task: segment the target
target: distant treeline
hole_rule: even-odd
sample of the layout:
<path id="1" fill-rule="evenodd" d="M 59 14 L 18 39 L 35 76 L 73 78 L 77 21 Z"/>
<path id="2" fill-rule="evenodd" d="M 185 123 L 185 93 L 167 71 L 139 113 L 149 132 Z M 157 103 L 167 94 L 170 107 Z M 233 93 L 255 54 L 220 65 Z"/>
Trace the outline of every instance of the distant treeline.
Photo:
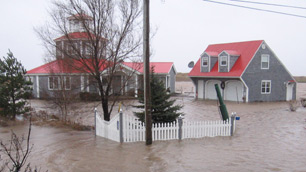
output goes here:
<path id="1" fill-rule="evenodd" d="M 188 73 L 177 73 L 176 77 L 176 81 L 191 81 L 189 77 L 188 78 Z"/>
<path id="2" fill-rule="evenodd" d="M 300 83 L 306 83 L 306 76 L 294 76 L 295 80 Z"/>

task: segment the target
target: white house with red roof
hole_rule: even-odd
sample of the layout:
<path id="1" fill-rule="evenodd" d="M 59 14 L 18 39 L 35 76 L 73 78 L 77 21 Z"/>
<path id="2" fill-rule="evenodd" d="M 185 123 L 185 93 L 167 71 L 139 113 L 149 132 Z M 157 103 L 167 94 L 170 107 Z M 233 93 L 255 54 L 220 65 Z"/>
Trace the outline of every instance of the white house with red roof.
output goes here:
<path id="1" fill-rule="evenodd" d="M 195 97 L 202 99 L 217 99 L 215 88 L 214 84 L 218 84 L 221 90 L 224 100 L 244 102 L 267 101 L 288 101 L 296 99 L 296 82 L 290 73 L 263 39 L 262 40 L 252 41 L 231 43 L 217 44 L 209 45 L 205 51 L 201 55 L 199 59 L 194 66 L 189 75 L 195 85 L 196 91 Z"/>

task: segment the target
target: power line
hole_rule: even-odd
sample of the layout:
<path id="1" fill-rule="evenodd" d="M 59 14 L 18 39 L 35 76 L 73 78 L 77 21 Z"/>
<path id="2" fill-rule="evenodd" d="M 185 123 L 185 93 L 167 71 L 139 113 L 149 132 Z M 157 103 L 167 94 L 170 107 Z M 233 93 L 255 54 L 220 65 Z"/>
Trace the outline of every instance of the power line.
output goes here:
<path id="1" fill-rule="evenodd" d="M 264 5 L 275 6 L 280 7 L 291 8 L 302 9 L 306 10 L 306 7 L 302 7 L 294 6 L 279 4 L 266 3 L 260 2 L 251 1 L 239 0 L 227 0 L 230 1 L 239 2 L 248 3 L 257 4 Z"/>
<path id="2" fill-rule="evenodd" d="M 279 14 L 290 16 L 302 18 L 306 18 L 306 16 L 299 15 L 293 14 L 282 12 L 270 10 L 263 9 L 251 7 L 239 5 L 226 3 L 222 2 L 220 2 L 209 0 L 204 0 L 202 1 L 209 2 L 219 4 L 225 5 L 238 7 L 247 9 L 251 9 L 254 10 L 267 12 Z"/>

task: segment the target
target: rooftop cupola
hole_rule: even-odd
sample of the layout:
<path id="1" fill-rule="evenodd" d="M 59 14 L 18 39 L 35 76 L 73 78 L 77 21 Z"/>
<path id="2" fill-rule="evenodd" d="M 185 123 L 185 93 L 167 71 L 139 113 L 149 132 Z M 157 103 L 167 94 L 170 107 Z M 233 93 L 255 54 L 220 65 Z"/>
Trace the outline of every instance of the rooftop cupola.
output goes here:
<path id="1" fill-rule="evenodd" d="M 87 30 L 84 28 L 89 28 L 92 23 L 93 18 L 89 16 L 84 14 L 77 14 L 73 15 L 67 18 L 69 22 L 69 26 L 70 32 L 84 32 Z"/>

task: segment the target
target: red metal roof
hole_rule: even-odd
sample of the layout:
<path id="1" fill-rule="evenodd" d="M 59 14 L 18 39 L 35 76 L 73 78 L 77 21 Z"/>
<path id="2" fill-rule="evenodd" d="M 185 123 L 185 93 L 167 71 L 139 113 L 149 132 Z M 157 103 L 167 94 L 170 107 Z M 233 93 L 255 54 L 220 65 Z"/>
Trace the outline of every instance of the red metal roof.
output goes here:
<path id="1" fill-rule="evenodd" d="M 150 67 L 151 69 L 154 65 L 154 72 L 158 74 L 168 74 L 170 72 L 173 65 L 173 62 L 150 62 Z M 127 62 L 123 62 L 123 64 L 133 69 L 139 71 L 137 72 L 143 73 L 143 63 Z"/>
<path id="2" fill-rule="evenodd" d="M 50 74 L 50 73 L 54 74 L 73 73 L 86 73 L 90 71 L 88 69 L 87 71 L 85 65 L 90 67 L 92 63 L 91 60 L 92 59 L 86 59 L 85 63 L 75 60 L 68 59 L 64 60 L 62 59 L 58 59 L 60 60 L 57 60 L 50 62 L 38 67 L 31 70 L 27 71 L 27 74 Z M 101 64 L 100 71 L 102 71 L 106 69 L 106 66 L 109 66 L 109 63 L 106 61 L 101 61 Z"/>
<path id="3" fill-rule="evenodd" d="M 68 20 L 75 19 L 87 19 L 92 20 L 93 18 L 92 17 L 85 14 L 75 14 L 67 18 Z"/>
<path id="4" fill-rule="evenodd" d="M 209 72 L 201 72 L 200 69 L 200 58 L 197 62 L 193 68 L 188 75 L 188 76 L 193 77 L 240 77 L 247 66 L 263 41 L 264 40 L 259 40 L 255 41 L 239 42 L 233 43 L 217 44 L 209 45 L 205 51 L 206 52 L 217 52 L 218 54 L 224 51 L 232 55 L 240 55 L 239 57 L 230 71 L 231 72 L 218 72 L 218 60 L 216 63 L 212 68 L 213 69 Z"/>
<path id="5" fill-rule="evenodd" d="M 212 56 L 217 57 L 219 53 L 217 52 L 205 51 L 209 56 Z"/>
<path id="6" fill-rule="evenodd" d="M 47 74 L 51 73 L 55 74 L 70 73 L 86 73 L 89 71 L 87 70 L 79 70 L 82 69 L 86 69 L 84 65 L 84 64 L 79 61 L 69 59 L 63 60 L 64 59 L 60 59 L 48 63 L 28 71 L 27 74 Z M 160 74 L 168 74 L 173 66 L 173 62 L 150 62 L 150 67 L 154 66 L 155 73 Z M 137 72 L 143 73 L 143 67 L 142 63 L 128 62 L 123 62 L 122 64 L 133 69 L 139 71 Z M 100 71 L 102 71 L 106 69 L 109 64 L 107 61 L 102 61 L 100 62 L 104 64 L 102 65 L 101 66 Z M 85 59 L 87 60 L 86 62 L 87 66 L 91 66 L 89 65 L 92 64 L 90 59 Z M 72 66 L 71 63 L 75 63 Z"/>
<path id="7" fill-rule="evenodd" d="M 55 41 L 61 40 L 64 39 L 69 39 L 67 38 L 72 39 L 78 39 L 83 38 L 88 39 L 90 38 L 88 33 L 86 32 L 74 32 L 72 33 L 67 34 L 69 35 L 65 35 L 55 39 Z M 91 36 L 93 38 L 95 37 L 92 33 Z"/>
<path id="8" fill-rule="evenodd" d="M 231 55 L 238 55 L 239 57 L 240 53 L 239 52 L 232 50 L 226 50 L 224 51 Z"/>

